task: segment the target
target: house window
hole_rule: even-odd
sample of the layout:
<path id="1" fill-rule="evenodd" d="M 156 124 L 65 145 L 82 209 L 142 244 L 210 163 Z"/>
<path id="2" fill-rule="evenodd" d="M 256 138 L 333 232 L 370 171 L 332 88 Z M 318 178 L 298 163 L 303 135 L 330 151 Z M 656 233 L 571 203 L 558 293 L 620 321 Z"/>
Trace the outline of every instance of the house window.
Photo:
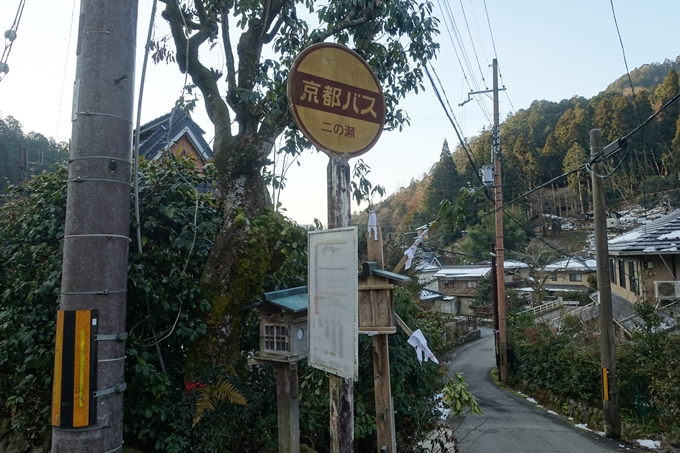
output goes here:
<path id="1" fill-rule="evenodd" d="M 286 326 L 266 324 L 264 325 L 265 331 L 265 351 L 275 351 L 279 352 L 284 351 L 290 351 L 290 347 L 288 335 L 289 335 L 288 329 Z"/>
<path id="2" fill-rule="evenodd" d="M 581 282 L 582 280 L 582 274 L 578 273 L 573 273 L 569 274 L 569 280 L 572 282 Z"/>
<path id="3" fill-rule="evenodd" d="M 551 281 L 557 281 L 557 273 L 555 272 L 554 271 L 551 275 Z"/>
<path id="4" fill-rule="evenodd" d="M 626 288 L 626 280 L 624 263 L 623 259 L 619 259 L 618 262 L 619 282 L 621 288 Z"/>
<path id="5" fill-rule="evenodd" d="M 467 281 L 467 288 L 476 288 L 477 286 L 477 282 L 475 281 Z"/>
<path id="6" fill-rule="evenodd" d="M 451 280 L 444 280 L 444 286 L 447 287 L 453 286 L 453 281 Z"/>
<path id="7" fill-rule="evenodd" d="M 630 289 L 634 294 L 639 294 L 639 288 L 637 274 L 637 267 L 635 261 L 630 260 L 628 263 L 628 272 Z"/>
<path id="8" fill-rule="evenodd" d="M 615 260 L 610 258 L 609 261 L 609 267 L 610 279 L 611 283 L 615 284 L 617 283 L 616 276 Z"/>

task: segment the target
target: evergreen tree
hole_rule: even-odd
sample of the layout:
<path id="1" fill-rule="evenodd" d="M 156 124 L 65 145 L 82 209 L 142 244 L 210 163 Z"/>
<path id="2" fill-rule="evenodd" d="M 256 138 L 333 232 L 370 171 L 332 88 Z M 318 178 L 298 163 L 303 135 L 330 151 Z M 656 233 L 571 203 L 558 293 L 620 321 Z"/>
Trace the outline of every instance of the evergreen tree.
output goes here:
<path id="1" fill-rule="evenodd" d="M 657 123 L 660 127 L 659 140 L 663 141 L 666 145 L 670 145 L 676 134 L 676 124 L 680 111 L 680 104 L 676 102 L 668 107 L 657 116 Z M 655 109 L 656 111 L 664 104 L 680 92 L 680 88 L 678 80 L 678 74 L 674 69 L 670 69 L 667 76 L 662 84 L 654 91 Z"/>
<path id="2" fill-rule="evenodd" d="M 563 163 L 563 168 L 564 172 L 568 172 L 578 167 L 587 161 L 587 158 L 585 150 L 579 143 L 574 143 L 569 149 L 566 154 Z M 568 176 L 568 187 L 575 191 L 578 194 L 581 208 L 581 213 L 585 214 L 585 208 L 584 199 L 586 196 L 584 188 L 588 186 L 584 180 L 585 176 L 585 172 L 579 171 Z"/>
<path id="3" fill-rule="evenodd" d="M 424 210 L 428 218 L 432 220 L 435 218 L 437 211 L 442 200 L 450 200 L 457 198 L 459 190 L 462 186 L 448 143 L 444 139 L 439 161 L 432 167 L 429 185 L 426 187 L 423 203 Z"/>

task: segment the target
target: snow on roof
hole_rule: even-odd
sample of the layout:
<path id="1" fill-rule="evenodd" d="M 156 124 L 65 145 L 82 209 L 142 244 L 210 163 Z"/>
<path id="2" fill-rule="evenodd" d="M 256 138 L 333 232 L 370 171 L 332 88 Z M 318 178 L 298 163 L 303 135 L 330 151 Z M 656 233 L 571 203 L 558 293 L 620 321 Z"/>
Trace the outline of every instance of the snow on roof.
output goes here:
<path id="1" fill-rule="evenodd" d="M 438 272 L 434 274 L 434 278 L 457 278 L 461 279 L 466 278 L 473 278 L 477 279 L 488 275 L 491 271 L 491 267 L 486 265 L 482 266 L 455 266 L 442 268 Z"/>
<path id="2" fill-rule="evenodd" d="M 638 239 L 642 236 L 642 232 L 636 229 L 608 241 L 608 245 L 626 242 L 630 242 L 634 241 Z"/>
<path id="3" fill-rule="evenodd" d="M 595 258 L 585 257 L 568 257 L 546 265 L 544 268 L 547 271 L 582 271 L 595 272 L 597 264 Z"/>
<path id="4" fill-rule="evenodd" d="M 530 266 L 526 263 L 518 260 L 504 260 L 504 268 L 507 269 L 524 269 L 529 267 Z"/>
<path id="5" fill-rule="evenodd" d="M 610 252 L 615 255 L 619 254 L 644 253 L 677 252 L 677 243 L 680 239 L 680 210 L 676 210 L 668 214 L 655 219 L 656 220 L 648 221 L 652 216 L 648 214 L 646 223 L 631 231 L 609 241 L 608 242 Z"/>
<path id="6" fill-rule="evenodd" d="M 658 237 L 658 240 L 675 239 L 680 239 L 680 230 L 677 230 L 670 233 L 664 234 Z"/>
<path id="7" fill-rule="evenodd" d="M 439 292 L 432 290 L 424 288 L 423 288 L 420 293 L 420 300 L 425 301 L 442 299 L 446 296 L 445 295 Z"/>

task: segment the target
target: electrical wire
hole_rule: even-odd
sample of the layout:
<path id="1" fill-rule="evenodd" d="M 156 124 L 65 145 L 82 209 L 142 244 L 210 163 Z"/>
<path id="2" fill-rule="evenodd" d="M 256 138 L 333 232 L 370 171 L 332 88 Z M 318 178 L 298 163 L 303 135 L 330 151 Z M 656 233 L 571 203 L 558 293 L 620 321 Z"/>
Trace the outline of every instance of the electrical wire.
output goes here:
<path id="1" fill-rule="evenodd" d="M 474 43 L 465 11 L 462 1 L 463 0 L 459 0 L 461 8 L 465 23 L 473 50 L 474 55 L 481 75 L 481 78 L 484 83 L 485 89 L 489 89 L 485 79 Z"/>
<path id="2" fill-rule="evenodd" d="M 489 27 L 489 31 L 491 38 L 494 54 L 495 58 L 498 59 L 496 47 L 492 29 L 490 22 L 486 0 L 483 0 L 484 7 L 486 15 L 488 27 Z"/>
<path id="3" fill-rule="evenodd" d="M 73 26 L 75 13 L 75 9 L 77 1 L 75 0 L 73 2 L 71 19 L 69 29 L 69 35 L 67 44 L 62 83 L 57 113 L 57 118 L 55 132 L 55 137 L 57 137 L 59 128 L 61 109 L 63 98 L 65 82 L 68 64 L 68 60 Z"/>
<path id="4" fill-rule="evenodd" d="M 5 32 L 6 42 L 0 61 L 0 81 L 2 81 L 9 71 L 9 67 L 6 65 L 14 42 L 16 38 L 18 29 L 22 16 L 25 5 L 25 0 L 20 0 L 20 1 L 14 21 L 10 29 Z"/>
<path id="5" fill-rule="evenodd" d="M 464 78 L 470 92 L 475 91 L 481 91 L 468 57 L 464 44 L 453 15 L 448 0 L 437 0 L 438 5 L 443 15 L 443 19 L 445 27 Z M 492 124 L 491 116 L 489 112 L 488 108 L 484 102 L 480 100 L 478 96 L 473 96 L 490 125 Z"/>
<path id="6" fill-rule="evenodd" d="M 143 62 L 139 91 L 136 125 L 133 154 L 134 152 L 134 181 L 133 185 L 134 189 L 134 204 L 135 220 L 137 225 L 136 229 L 138 253 L 142 255 L 143 249 L 141 227 L 139 208 L 139 151 L 141 127 L 141 114 L 143 102 L 145 81 L 150 47 L 154 25 L 157 5 L 157 0 L 153 0 L 151 14 Z"/>

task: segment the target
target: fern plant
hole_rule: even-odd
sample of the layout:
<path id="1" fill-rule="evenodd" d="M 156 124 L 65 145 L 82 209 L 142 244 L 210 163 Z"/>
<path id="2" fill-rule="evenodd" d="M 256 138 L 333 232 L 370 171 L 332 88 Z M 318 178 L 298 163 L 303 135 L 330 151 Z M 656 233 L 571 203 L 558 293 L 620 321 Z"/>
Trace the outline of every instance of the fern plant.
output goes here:
<path id="1" fill-rule="evenodd" d="M 247 404 L 246 398 L 234 387 L 232 383 L 220 377 L 216 383 L 207 385 L 199 390 L 199 396 L 196 402 L 196 409 L 192 423 L 192 428 L 200 422 L 205 413 L 215 411 L 217 406 L 222 402 L 226 400 L 233 404 L 244 406 L 248 405 Z"/>

